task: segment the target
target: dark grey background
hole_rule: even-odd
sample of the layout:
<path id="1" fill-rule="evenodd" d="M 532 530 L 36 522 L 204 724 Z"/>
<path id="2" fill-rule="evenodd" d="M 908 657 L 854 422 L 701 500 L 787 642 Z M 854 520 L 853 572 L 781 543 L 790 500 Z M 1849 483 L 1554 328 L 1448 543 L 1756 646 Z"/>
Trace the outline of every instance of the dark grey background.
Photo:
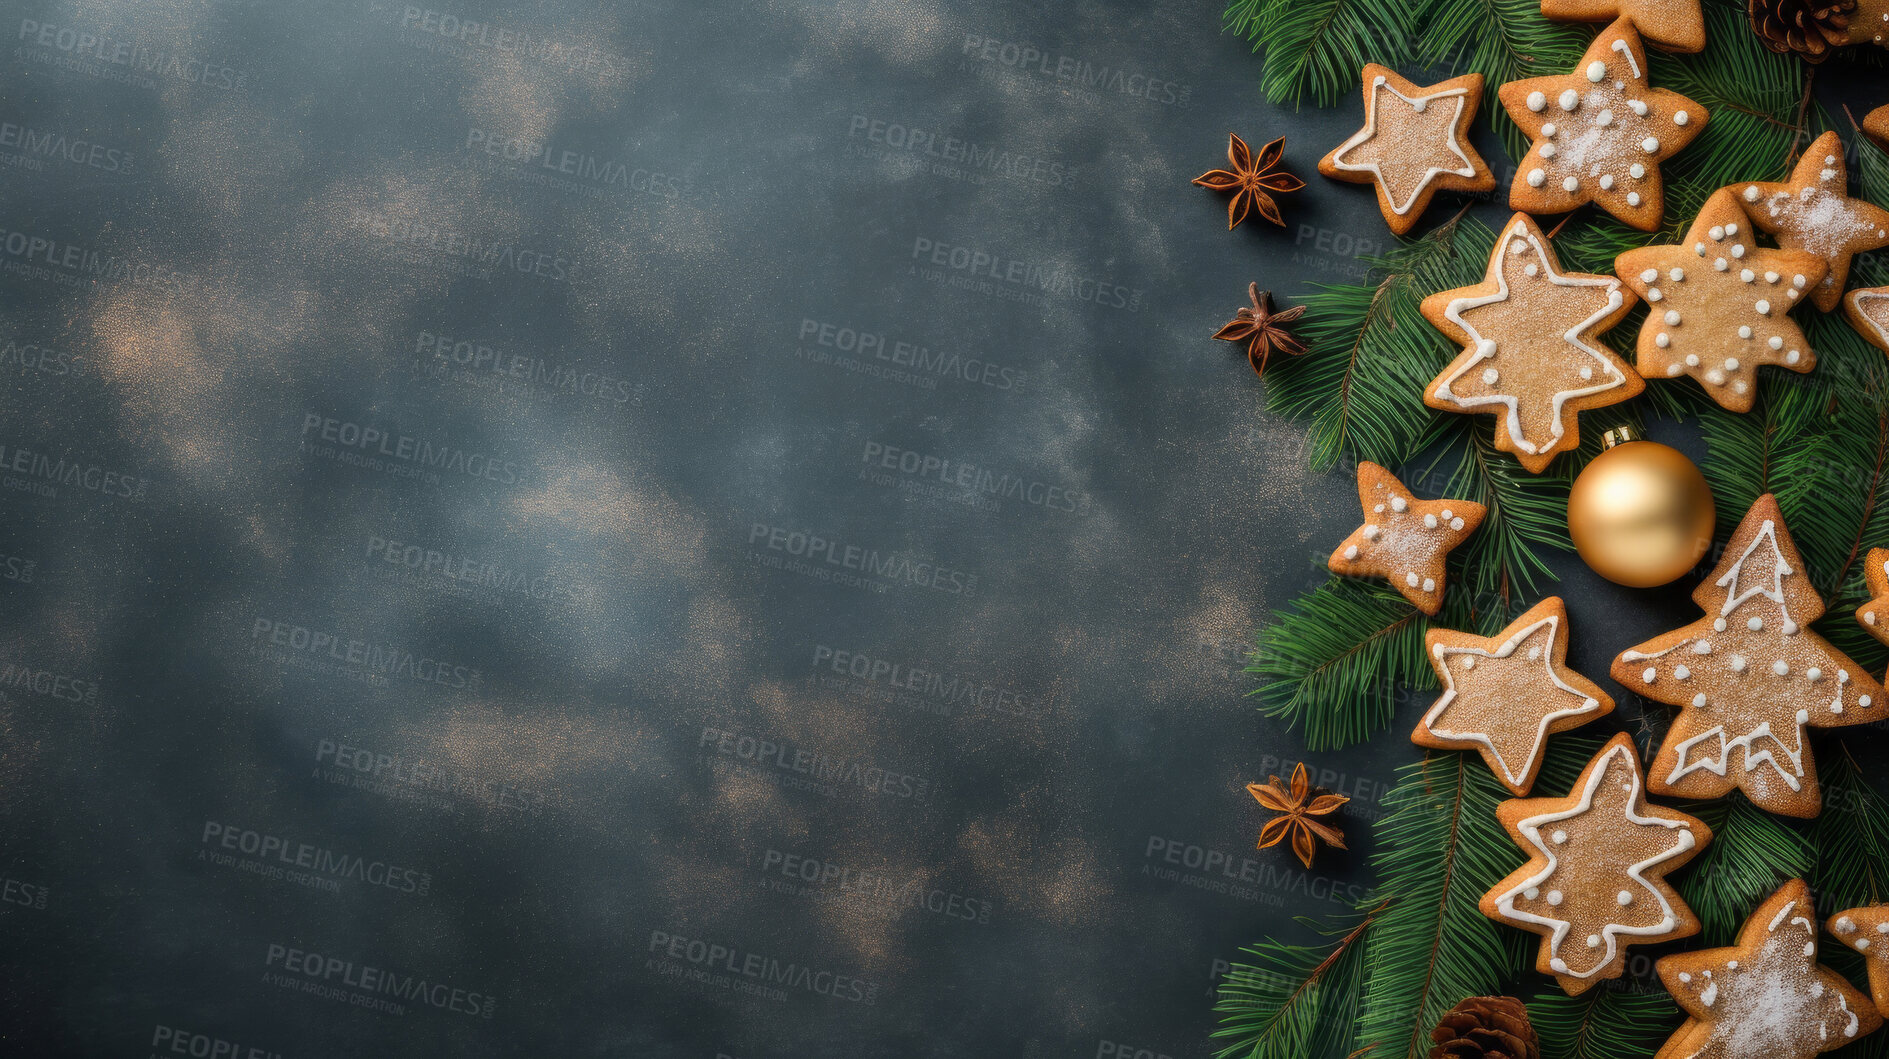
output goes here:
<path id="1" fill-rule="evenodd" d="M 1388 237 L 1367 189 L 1317 179 L 1315 160 L 1358 125 L 1357 103 L 1297 112 L 1261 101 L 1247 44 L 1220 33 L 1218 2 L 427 3 L 242 0 L 29 1 L 12 7 L 0 73 L 0 119 L 61 150 L 2 149 L 0 465 L 26 458 L 0 494 L 0 663 L 32 679 L 0 688 L 0 1049 L 10 1054 L 144 1055 L 193 1033 L 279 1055 L 1204 1056 L 1214 980 L 1241 944 L 1357 896 L 1381 791 L 1416 752 L 1403 738 L 1419 702 L 1370 745 L 1310 758 L 1343 793 L 1354 847 L 1302 872 L 1283 849 L 1252 849 L 1262 814 L 1241 787 L 1306 757 L 1297 738 L 1253 712 L 1241 668 L 1252 628 L 1311 584 L 1358 513 L 1349 476 L 1308 474 L 1300 428 L 1268 416 L 1238 350 L 1209 339 L 1255 280 L 1290 297 L 1313 281 L 1354 281 Z M 417 1003 L 386 1013 L 279 985 L 277 945 L 491 997 L 490 1018 Z M 1226 132 L 1287 139 L 1287 164 L 1311 184 L 1284 204 L 1289 226 L 1224 230 L 1224 199 L 1186 183 L 1222 160 Z M 1575 665 L 1598 676 L 1612 652 L 1688 615 L 1681 592 L 1627 594 L 1561 561 L 1576 626 Z M 267 835 L 427 877 L 424 896 L 345 878 L 321 886 L 218 862 L 206 825 Z M 494 458 L 511 483 L 448 471 L 418 480 L 338 462 L 306 428 L 312 415 Z M 1054 489 L 1076 509 L 861 475 L 869 445 L 911 450 Z M 997 377 L 870 375 L 818 340 L 825 324 L 997 364 Z M 258 649 L 295 626 L 445 664 L 454 687 Z M 678 937 L 861 984 L 755 997 L 728 968 L 668 956 Z M 897 558 L 864 587 L 809 576 L 766 543 L 778 528 Z M 1119 306 L 934 268 L 914 248 L 948 245 L 1097 285 Z M 608 397 L 433 368 L 422 333 L 479 344 Z M 834 675 L 829 650 L 939 672 L 978 690 L 975 703 Z M 384 562 L 388 539 L 500 570 L 503 582 L 483 589 Z M 477 139 L 542 143 L 583 171 L 549 184 L 467 147 Z M 1017 157 L 1010 169 L 939 165 L 890 126 Z M 891 896 L 788 877 L 788 855 L 883 878 Z M 742 753 L 744 735 L 840 768 L 824 783 Z M 332 747 L 361 748 L 384 783 L 356 786 Z M 45 496 L 37 455 L 85 472 Z M 106 472 L 135 479 L 130 499 L 87 487 Z M 484 26 L 450 47 L 442 15 Z M 1220 893 L 1166 873 L 1249 881 Z"/>

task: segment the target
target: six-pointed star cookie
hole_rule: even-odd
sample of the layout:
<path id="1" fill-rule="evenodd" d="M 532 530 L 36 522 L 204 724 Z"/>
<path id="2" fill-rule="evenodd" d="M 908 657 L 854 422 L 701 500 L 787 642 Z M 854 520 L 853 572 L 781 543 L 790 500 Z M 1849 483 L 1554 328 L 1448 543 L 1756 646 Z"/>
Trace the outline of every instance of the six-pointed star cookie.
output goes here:
<path id="1" fill-rule="evenodd" d="M 1824 276 L 1824 261 L 1809 252 L 1758 247 L 1733 190 L 1725 187 L 1709 197 L 1680 245 L 1652 245 L 1620 254 L 1615 271 L 1649 303 L 1649 312 L 1637 340 L 1637 370 L 1647 379 L 1691 376 L 1722 406 L 1734 412 L 1750 411 L 1756 396 L 1756 368 L 1769 364 L 1807 373 L 1817 361 L 1800 327 L 1786 315 Z"/>
<path id="2" fill-rule="evenodd" d="M 1713 837 L 1707 825 L 1691 816 L 1647 804 L 1637 755 L 1630 737 L 1623 733 L 1612 738 L 1589 763 L 1566 798 L 1508 799 L 1497 808 L 1498 820 L 1531 859 L 1482 897 L 1479 907 L 1486 916 L 1544 936 L 1536 959 L 1539 972 L 1553 974 L 1568 994 L 1577 996 L 1602 980 L 1622 975 L 1628 945 L 1670 941 L 1697 933 L 1700 922 L 1663 876 L 1690 861 Z"/>
<path id="3" fill-rule="evenodd" d="M 1880 1027 L 1882 1019 L 1866 997 L 1839 974 L 1817 964 L 1818 931 L 1808 886 L 1799 878 L 1787 883 L 1757 908 L 1742 926 L 1735 946 L 1665 956 L 1655 963 L 1660 979 L 1689 1018 L 1658 1052 L 1655 1059 L 1804 1059 L 1840 1047 Z"/>
<path id="4" fill-rule="evenodd" d="M 1487 511 L 1482 505 L 1462 500 L 1419 501 L 1389 470 L 1368 461 L 1360 461 L 1357 473 L 1358 489 L 1365 522 L 1334 551 L 1328 565 L 1333 572 L 1343 575 L 1384 577 L 1424 614 L 1435 615 L 1442 605 L 1447 554 L 1479 526 Z"/>
<path id="5" fill-rule="evenodd" d="M 1812 252 L 1826 264 L 1826 274 L 1810 294 L 1820 311 L 1834 310 L 1843 295 L 1854 254 L 1889 245 L 1889 213 L 1864 200 L 1847 197 L 1847 169 L 1844 159 L 1845 147 L 1837 133 L 1829 130 L 1812 143 L 1800 159 L 1787 182 L 1748 182 L 1735 186 L 1751 222 L 1775 236 L 1780 248 Z"/>
<path id="6" fill-rule="evenodd" d="M 1659 164 L 1676 154 L 1702 131 L 1709 115 L 1703 106 L 1677 93 L 1649 87 L 1644 49 L 1631 24 L 1622 18 L 1602 31 L 1570 74 L 1508 82 L 1498 88 L 1499 99 L 1520 128 L 1534 140 L 1511 185 L 1510 208 L 1534 214 L 1564 213 L 1590 201 L 1631 226 L 1650 232 L 1658 227 L 1663 209 L 1663 187 Z"/>
<path id="7" fill-rule="evenodd" d="M 1872 548 L 1868 554 L 1865 563 L 1865 579 L 1871 599 L 1860 606 L 1855 613 L 1856 620 L 1877 640 L 1889 645 L 1889 548 Z"/>
<path id="8" fill-rule="evenodd" d="M 1362 72 L 1365 109 L 1365 126 L 1318 162 L 1321 174 L 1345 182 L 1374 184 L 1383 217 L 1394 232 L 1402 236 L 1412 228 L 1437 191 L 1489 192 L 1495 188 L 1494 174 L 1468 141 L 1468 130 L 1482 99 L 1483 77 L 1473 73 L 1421 88 L 1385 66 L 1367 64 Z"/>
<path id="9" fill-rule="evenodd" d="M 1857 288 L 1847 293 L 1843 301 L 1846 316 L 1854 329 L 1866 339 L 1878 347 L 1889 353 L 1889 287 Z"/>
<path id="10" fill-rule="evenodd" d="M 1879 1013 L 1889 1013 L 1889 904 L 1848 909 L 1833 916 L 1827 921 L 1827 929 L 1843 943 L 1859 953 L 1865 958 L 1873 1001 Z"/>
<path id="11" fill-rule="evenodd" d="M 1496 447 L 1511 453 L 1531 472 L 1542 473 L 1557 454 L 1579 447 L 1578 412 L 1623 402 L 1644 390 L 1643 379 L 1595 338 L 1628 314 L 1636 299 L 1616 277 L 1563 272 L 1548 240 L 1529 216 L 1516 214 L 1496 242 L 1482 283 L 1432 294 L 1422 302 L 1422 313 L 1449 337 L 1465 346 L 1462 353 L 1431 382 L 1424 395 L 1425 404 L 1443 411 L 1496 414 Z"/>
<path id="12" fill-rule="evenodd" d="M 1411 735 L 1417 745 L 1442 749 L 1475 749 L 1512 794 L 1527 794 L 1539 772 L 1549 735 L 1583 725 L 1614 710 L 1613 700 L 1591 681 L 1567 667 L 1568 619 L 1564 601 L 1550 596 L 1491 638 L 1451 630 L 1433 629 L 1426 634 L 1427 654 L 1444 690 Z"/>
<path id="13" fill-rule="evenodd" d="M 1817 773 L 1805 729 L 1847 726 L 1881 720 L 1886 714 L 1883 687 L 1857 664 L 1808 627 L 1826 610 L 1772 496 L 1767 493 L 1755 502 L 1732 537 L 1716 570 L 1692 595 L 1706 614 L 1702 619 L 1621 653 L 1610 668 L 1615 680 L 1642 696 L 1681 707 L 1648 773 L 1653 793 L 1698 799 L 1716 798 L 1737 787 L 1758 807 L 1784 816 L 1815 817 L 1821 804 Z"/>
<path id="14" fill-rule="evenodd" d="M 1630 21 L 1638 33 L 1655 46 L 1670 52 L 1695 53 L 1702 51 L 1706 42 L 1706 28 L 1699 0 L 1541 0 L 1540 8 L 1543 16 L 1550 19 L 1595 22 L 1607 22 L 1619 18 Z"/>

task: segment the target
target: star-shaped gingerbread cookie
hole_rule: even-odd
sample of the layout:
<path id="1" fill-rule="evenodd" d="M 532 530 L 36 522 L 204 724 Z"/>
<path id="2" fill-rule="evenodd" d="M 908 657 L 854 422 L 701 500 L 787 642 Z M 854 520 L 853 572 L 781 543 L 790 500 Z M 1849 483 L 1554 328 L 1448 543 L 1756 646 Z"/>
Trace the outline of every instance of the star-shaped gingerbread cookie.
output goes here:
<path id="1" fill-rule="evenodd" d="M 1856 619 L 1869 634 L 1884 644 L 1889 644 L 1889 548 L 1871 548 L 1865 562 L 1865 580 L 1871 599 L 1859 607 L 1855 613 Z"/>
<path id="2" fill-rule="evenodd" d="M 1511 189 L 1510 208 L 1533 214 L 1563 213 L 1590 202 L 1637 229 L 1656 230 L 1664 208 L 1663 185 L 1659 167 L 1699 135 L 1709 118 L 1705 107 L 1677 93 L 1649 87 L 1644 47 L 1630 22 L 1622 18 L 1602 31 L 1570 74 L 1520 80 L 1501 85 L 1497 96 L 1516 123 L 1534 142 L 1519 166 Z"/>
<path id="3" fill-rule="evenodd" d="M 1852 289 L 1844 296 L 1843 303 L 1846 316 L 1854 329 L 1868 341 L 1889 353 L 1889 286 Z"/>
<path id="4" fill-rule="evenodd" d="M 1579 995 L 1603 980 L 1622 975 L 1628 946 L 1685 938 L 1699 932 L 1699 920 L 1663 876 L 1693 859 L 1712 839 L 1710 827 L 1689 815 L 1647 804 L 1636 750 L 1629 735 L 1616 734 L 1590 761 L 1566 798 L 1508 799 L 1497 808 L 1498 820 L 1531 859 L 1482 897 L 1479 907 L 1488 917 L 1542 935 L 1536 968 L 1554 976 L 1568 995 Z"/>
<path id="5" fill-rule="evenodd" d="M 1854 254 L 1889 245 L 1889 212 L 1861 199 L 1848 197 L 1844 143 L 1835 131 L 1827 131 L 1808 147 L 1786 182 L 1748 182 L 1734 186 L 1752 222 L 1775 237 L 1781 248 L 1813 253 L 1825 263 L 1826 274 L 1810 294 L 1820 311 L 1833 311 L 1843 295 Z"/>
<path id="6" fill-rule="evenodd" d="M 1807 373 L 1817 361 L 1800 327 L 1786 314 L 1807 297 L 1824 276 L 1825 263 L 1813 253 L 1759 247 L 1734 191 L 1724 187 L 1709 197 L 1680 245 L 1655 245 L 1629 251 L 1616 257 L 1616 273 L 1650 304 L 1637 341 L 1637 370 L 1648 379 L 1688 376 L 1698 381 L 1708 395 L 1731 412 L 1748 412 L 1756 399 L 1756 368 L 1769 365 Z"/>
<path id="7" fill-rule="evenodd" d="M 1420 500 L 1386 468 L 1361 460 L 1357 472 L 1358 490 L 1365 522 L 1332 553 L 1328 566 L 1340 575 L 1383 577 L 1424 614 L 1433 615 L 1440 611 L 1445 585 L 1445 568 L 1448 553 L 1478 528 L 1486 513 L 1485 506 L 1464 500 Z"/>
<path id="8" fill-rule="evenodd" d="M 1425 390 L 1424 403 L 1441 411 L 1496 414 L 1496 447 L 1515 455 L 1527 470 L 1541 474 L 1559 453 L 1579 448 L 1578 412 L 1626 401 L 1644 390 L 1642 378 L 1595 338 L 1625 317 L 1637 300 L 1616 277 L 1562 272 L 1551 244 L 1531 218 L 1517 213 L 1496 241 L 1484 280 L 1477 285 L 1433 293 L 1422 302 L 1423 315 L 1465 349 Z"/>
<path id="9" fill-rule="evenodd" d="M 1594 683 L 1566 666 L 1568 619 L 1564 601 L 1552 596 L 1530 609 L 1492 638 L 1436 628 L 1426 633 L 1426 651 L 1444 690 L 1413 731 L 1412 742 L 1429 748 L 1477 750 L 1503 785 L 1516 795 L 1527 794 L 1540 770 L 1549 735 L 1583 725 L 1614 710 L 1613 700 Z"/>
<path id="10" fill-rule="evenodd" d="M 1878 1012 L 1889 1014 L 1889 904 L 1854 908 L 1837 913 L 1827 921 L 1827 929 L 1839 940 L 1863 956 L 1866 963 L 1873 1002 Z"/>
<path id="11" fill-rule="evenodd" d="M 1367 63 L 1362 73 L 1365 110 L 1365 126 L 1318 162 L 1318 170 L 1327 177 L 1348 182 L 1373 184 L 1383 216 L 1393 232 L 1401 236 L 1411 230 L 1437 191 L 1488 192 L 1496 187 L 1493 173 L 1468 140 L 1468 130 L 1479 107 L 1483 89 L 1483 76 L 1473 73 L 1427 86 L 1418 86 L 1387 67 Z"/>
<path id="12" fill-rule="evenodd" d="M 1889 148 L 1889 104 L 1876 107 L 1868 112 L 1862 121 L 1862 130 L 1878 142 Z"/>
<path id="13" fill-rule="evenodd" d="M 1758 807 L 1784 816 L 1816 817 L 1821 805 L 1819 784 L 1806 730 L 1869 723 L 1888 716 L 1882 684 L 1809 627 L 1826 610 L 1772 496 L 1767 493 L 1755 502 L 1728 543 L 1720 564 L 1692 595 L 1707 614 L 1699 620 L 1621 653 L 1610 668 L 1615 681 L 1648 698 L 1682 707 L 1649 770 L 1649 787 L 1656 794 L 1709 800 L 1740 788 Z"/>
<path id="14" fill-rule="evenodd" d="M 1878 1028 L 1883 1020 L 1867 998 L 1843 976 L 1817 963 L 1818 937 L 1815 908 L 1804 880 L 1789 881 L 1755 910 L 1740 929 L 1737 945 L 1664 956 L 1655 965 L 1663 984 L 1689 1018 L 1658 1052 L 1655 1059 L 1805 1059 L 1841 1047 Z"/>
<path id="15" fill-rule="evenodd" d="M 1540 9 L 1544 17 L 1556 20 L 1608 22 L 1618 18 L 1629 21 L 1643 38 L 1662 50 L 1681 53 L 1697 53 L 1704 49 L 1706 42 L 1706 27 L 1699 0 L 1541 0 Z"/>

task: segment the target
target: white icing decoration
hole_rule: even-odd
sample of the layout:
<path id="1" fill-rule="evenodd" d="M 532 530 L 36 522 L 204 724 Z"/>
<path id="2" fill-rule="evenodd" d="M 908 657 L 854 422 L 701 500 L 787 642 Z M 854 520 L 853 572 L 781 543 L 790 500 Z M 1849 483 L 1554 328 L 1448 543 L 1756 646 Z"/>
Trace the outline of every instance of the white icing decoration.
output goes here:
<path id="1" fill-rule="evenodd" d="M 1447 663 L 1442 667 L 1445 685 L 1443 693 L 1424 716 L 1422 726 L 1441 738 L 1466 740 L 1487 748 L 1499 765 L 1498 769 L 1511 783 L 1520 784 L 1541 754 L 1551 725 L 1559 719 L 1587 714 L 1599 710 L 1600 702 L 1566 683 L 1551 665 L 1542 667 L 1556 689 L 1581 701 L 1576 706 L 1548 712 L 1540 719 L 1535 740 L 1525 759 L 1512 765 L 1488 733 L 1456 731 L 1437 726 L 1439 720 L 1459 694 Z M 1440 660 L 1455 655 L 1465 656 L 1465 663 L 1479 659 L 1507 659 L 1514 655 L 1518 647 L 1539 631 L 1545 629 L 1550 654 L 1561 629 L 1559 615 L 1551 615 L 1518 631 L 1492 651 L 1477 647 L 1447 647 L 1439 644 L 1435 654 Z M 1529 661 L 1542 661 L 1541 645 L 1531 645 L 1532 651 L 1526 656 Z"/>
<path id="2" fill-rule="evenodd" d="M 1364 127 L 1343 143 L 1332 155 L 1332 165 L 1339 170 L 1371 173 L 1394 213 L 1400 216 L 1408 212 L 1430 182 L 1440 175 L 1473 176 L 1476 170 L 1459 143 L 1455 124 L 1451 125 L 1444 143 L 1462 164 L 1457 170 L 1430 166 L 1417 182 L 1404 202 L 1398 203 L 1385 181 L 1380 163 L 1374 161 L 1360 165 L 1346 162 L 1342 159 L 1348 152 L 1375 136 L 1379 90 L 1387 91 L 1422 112 L 1432 100 L 1451 99 L 1456 107 L 1455 115 L 1460 116 L 1468 89 L 1458 87 L 1416 97 L 1406 96 L 1380 76 L 1374 83 Z"/>
<path id="3" fill-rule="evenodd" d="M 1496 907 L 1504 919 L 1550 927 L 1549 952 L 1554 960 L 1563 961 L 1562 950 L 1572 923 L 1519 909 L 1514 902 L 1517 895 L 1530 892 L 1555 874 L 1560 865 L 1554 847 L 1541 839 L 1541 828 L 1583 815 L 1593 808 L 1595 795 L 1616 765 L 1624 765 L 1630 780 L 1621 787 L 1626 793 L 1624 816 L 1629 823 L 1677 832 L 1678 840 L 1671 848 L 1628 867 L 1625 873 L 1657 900 L 1662 918 L 1659 922 L 1639 927 L 1610 922 L 1601 926 L 1599 936 L 1605 949 L 1604 957 L 1583 973 L 1559 966 L 1556 973 L 1582 979 L 1591 978 L 1613 961 L 1620 936 L 1655 936 L 1672 930 L 1679 921 L 1667 896 L 1644 875 L 1648 869 L 1693 850 L 1697 842 L 1689 823 L 1645 816 L 1635 808 L 1643 804 L 1642 779 L 1631 747 L 1614 745 L 1589 766 L 1589 773 L 1578 802 L 1573 808 L 1524 819 L 1517 824 L 1517 832 L 1547 859 L 1547 865 L 1520 885 L 1497 898 Z M 1549 905 L 1559 906 L 1560 891 L 1548 893 Z"/>
<path id="4" fill-rule="evenodd" d="M 1547 101 L 1546 97 L 1542 92 L 1534 91 L 1529 94 L 1526 101 L 1528 108 L 1532 111 L 1539 112 L 1545 108 Z"/>
<path id="5" fill-rule="evenodd" d="M 1618 277 L 1563 274 L 1551 266 L 1547 247 L 1525 223 L 1517 222 L 1508 230 L 1490 270 L 1497 278 L 1497 291 L 1485 296 L 1453 299 L 1445 309 L 1446 318 L 1467 334 L 1477 353 L 1459 369 L 1443 378 L 1436 391 L 1437 398 L 1463 408 L 1505 406 L 1508 435 L 1520 450 L 1535 454 L 1557 446 L 1567 431 L 1563 411 L 1568 401 L 1625 385 L 1626 376 L 1604 353 L 1581 338 L 1581 333 L 1619 309 L 1624 299 Z M 1557 287 L 1591 288 L 1608 293 L 1607 301 L 1589 316 L 1562 333 L 1562 339 L 1589 359 L 1601 378 L 1598 382 L 1554 393 L 1551 398 L 1552 428 L 1549 440 L 1527 437 L 1522 424 L 1519 394 L 1466 395 L 1455 392 L 1460 378 L 1494 354 L 1496 346 L 1473 326 L 1464 314 L 1479 307 L 1508 301 L 1511 293 L 1508 270 L 1510 252 L 1532 251 L 1534 263 L 1540 263 L 1542 277 Z M 1485 385 L 1495 384 L 1488 376 L 1495 369 L 1486 369 L 1482 375 Z"/>
<path id="6" fill-rule="evenodd" d="M 1589 64 L 1586 70 L 1586 76 L 1590 82 L 1598 83 L 1605 79 L 1607 73 L 1605 62 L 1595 61 Z"/>
<path id="7" fill-rule="evenodd" d="M 1625 40 L 1616 38 L 1611 45 L 1613 50 L 1620 53 L 1627 61 L 1632 72 L 1633 77 L 1637 79 L 1642 76 L 1640 69 L 1630 47 Z"/>

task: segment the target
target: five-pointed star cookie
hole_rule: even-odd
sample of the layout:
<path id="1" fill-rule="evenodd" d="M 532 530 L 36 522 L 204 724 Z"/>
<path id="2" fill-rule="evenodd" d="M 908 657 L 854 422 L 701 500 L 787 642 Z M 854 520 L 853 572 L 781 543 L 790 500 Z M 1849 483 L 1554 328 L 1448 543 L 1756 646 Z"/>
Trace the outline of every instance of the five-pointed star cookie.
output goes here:
<path id="1" fill-rule="evenodd" d="M 1365 126 L 1318 162 L 1321 174 L 1345 182 L 1374 184 L 1382 215 L 1395 234 L 1403 235 L 1412 228 L 1438 190 L 1485 192 L 1495 189 L 1494 174 L 1468 141 L 1468 130 L 1482 99 L 1483 77 L 1473 73 L 1427 86 L 1418 86 L 1383 65 L 1367 64 L 1362 73 L 1365 110 Z"/>
<path id="2" fill-rule="evenodd" d="M 1809 627 L 1825 610 L 1772 495 L 1766 493 L 1755 502 L 1728 543 L 1720 564 L 1692 595 L 1706 614 L 1702 619 L 1621 653 L 1610 668 L 1615 681 L 1645 697 L 1682 707 L 1649 770 L 1649 789 L 1658 794 L 1709 800 L 1739 788 L 1761 809 L 1787 816 L 1814 818 L 1821 806 L 1819 783 L 1805 729 L 1848 726 L 1885 718 L 1884 687 Z"/>
<path id="3" fill-rule="evenodd" d="M 1358 489 L 1365 522 L 1335 550 L 1328 564 L 1332 571 L 1342 575 L 1383 577 L 1424 614 L 1434 615 L 1440 610 L 1445 584 L 1445 567 L 1448 553 L 1478 528 L 1486 513 L 1485 506 L 1464 500 L 1420 500 L 1386 468 L 1361 460 L 1357 470 Z"/>
<path id="4" fill-rule="evenodd" d="M 1544 17 L 1557 20 L 1608 22 L 1618 18 L 1629 21 L 1640 35 L 1655 46 L 1670 52 L 1695 53 L 1702 51 L 1706 43 L 1706 27 L 1699 0 L 1541 0 L 1540 9 Z"/>
<path id="5" fill-rule="evenodd" d="M 1680 245 L 1654 245 L 1626 252 L 1616 257 L 1616 272 L 1650 304 L 1637 341 L 1637 369 L 1646 379 L 1692 376 L 1721 406 L 1735 412 L 1748 412 L 1756 399 L 1756 369 L 1767 364 L 1807 373 L 1817 361 L 1800 327 L 1786 315 L 1824 277 L 1824 261 L 1809 252 L 1758 247 L 1733 190 L 1725 187 L 1709 197 Z"/>
<path id="6" fill-rule="evenodd" d="M 1435 628 L 1426 634 L 1426 650 L 1444 691 L 1412 732 L 1413 743 L 1437 749 L 1476 749 L 1506 788 L 1518 796 L 1528 793 L 1544 759 L 1548 735 L 1588 723 L 1614 710 L 1613 700 L 1594 683 L 1567 667 L 1568 619 L 1564 601 L 1549 596 L 1493 637 Z"/>
<path id="7" fill-rule="evenodd" d="M 1775 236 L 1780 248 L 1812 252 L 1826 264 L 1826 274 L 1810 294 L 1820 311 L 1834 310 L 1843 295 L 1854 254 L 1889 245 L 1889 212 L 1861 199 L 1847 197 L 1846 148 L 1836 132 L 1829 130 L 1812 143 L 1800 159 L 1789 180 L 1781 182 L 1748 182 L 1735 186 L 1751 222 Z"/>
<path id="8" fill-rule="evenodd" d="M 1866 997 L 1841 975 L 1817 964 L 1818 928 L 1808 886 L 1799 878 L 1787 883 L 1757 908 L 1741 927 L 1736 946 L 1665 956 L 1655 963 L 1660 979 L 1689 1018 L 1658 1052 L 1655 1059 L 1804 1059 L 1840 1047 L 1880 1027 L 1882 1019 Z"/>
<path id="9" fill-rule="evenodd" d="M 1867 340 L 1889 353 L 1889 286 L 1852 289 L 1844 296 L 1843 303 L 1846 316 L 1854 329 Z"/>
<path id="10" fill-rule="evenodd" d="M 1876 905 L 1849 909 L 1832 916 L 1827 923 L 1827 929 L 1842 942 L 1865 957 L 1873 1002 L 1879 1013 L 1889 1013 L 1889 905 Z"/>
<path id="11" fill-rule="evenodd" d="M 1702 131 L 1709 117 L 1705 107 L 1679 94 L 1649 87 L 1644 49 L 1631 24 L 1623 18 L 1602 31 L 1570 74 L 1504 83 L 1497 96 L 1521 130 L 1534 140 L 1511 185 L 1510 208 L 1533 214 L 1562 213 L 1590 202 L 1637 229 L 1656 230 L 1663 211 L 1663 187 L 1659 164 L 1675 155 Z"/>
<path id="12" fill-rule="evenodd" d="M 1483 896 L 1479 906 L 1486 916 L 1544 936 L 1537 957 L 1537 970 L 1554 976 L 1569 995 L 1578 995 L 1605 979 L 1622 975 L 1628 946 L 1685 938 L 1698 932 L 1700 922 L 1663 876 L 1690 861 L 1713 838 L 1710 828 L 1693 817 L 1646 803 L 1638 758 L 1631 738 L 1621 732 L 1593 757 L 1566 798 L 1508 799 L 1497 808 L 1498 820 L 1531 859 Z"/>
<path id="13" fill-rule="evenodd" d="M 1617 277 L 1562 272 L 1551 244 L 1531 218 L 1517 213 L 1496 241 L 1484 280 L 1476 285 L 1434 293 L 1422 302 L 1422 313 L 1450 338 L 1465 345 L 1462 353 L 1431 382 L 1424 395 L 1425 404 L 1443 411 L 1496 414 L 1496 447 L 1514 454 L 1528 471 L 1540 474 L 1558 454 L 1579 447 L 1578 412 L 1623 402 L 1644 390 L 1644 380 L 1595 338 L 1625 317 L 1636 300 Z"/>
<path id="14" fill-rule="evenodd" d="M 1889 644 L 1889 548 L 1871 548 L 1865 562 L 1866 583 L 1871 599 L 1860 606 L 1855 613 L 1856 619 L 1870 635 L 1885 644 Z"/>

